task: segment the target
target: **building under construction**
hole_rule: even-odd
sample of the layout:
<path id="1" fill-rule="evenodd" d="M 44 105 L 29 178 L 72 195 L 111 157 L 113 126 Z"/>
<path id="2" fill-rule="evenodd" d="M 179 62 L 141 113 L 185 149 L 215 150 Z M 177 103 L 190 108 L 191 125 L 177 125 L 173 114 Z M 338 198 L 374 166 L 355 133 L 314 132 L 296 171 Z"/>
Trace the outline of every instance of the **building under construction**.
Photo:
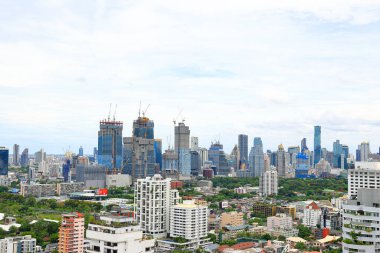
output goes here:
<path id="1" fill-rule="evenodd" d="M 123 148 L 122 138 L 123 122 L 119 121 L 111 120 L 109 119 L 100 121 L 100 129 L 98 132 L 98 164 L 103 165 L 108 169 L 121 169 L 123 160 L 122 156 L 123 154 L 122 150 Z"/>

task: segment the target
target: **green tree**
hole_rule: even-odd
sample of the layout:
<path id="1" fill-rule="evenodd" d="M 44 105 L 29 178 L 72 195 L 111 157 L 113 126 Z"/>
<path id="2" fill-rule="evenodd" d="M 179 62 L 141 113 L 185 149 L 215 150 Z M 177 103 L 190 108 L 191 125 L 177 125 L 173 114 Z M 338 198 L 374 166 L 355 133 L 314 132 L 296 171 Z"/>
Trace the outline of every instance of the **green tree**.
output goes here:
<path id="1" fill-rule="evenodd" d="M 305 244 L 301 242 L 297 242 L 295 246 L 296 249 L 301 250 L 306 250 L 307 248 Z"/>
<path id="2" fill-rule="evenodd" d="M 304 239 L 308 239 L 309 238 L 311 234 L 311 230 L 307 227 L 301 224 L 297 226 L 297 230 L 298 228 L 299 230 L 298 236 Z"/>

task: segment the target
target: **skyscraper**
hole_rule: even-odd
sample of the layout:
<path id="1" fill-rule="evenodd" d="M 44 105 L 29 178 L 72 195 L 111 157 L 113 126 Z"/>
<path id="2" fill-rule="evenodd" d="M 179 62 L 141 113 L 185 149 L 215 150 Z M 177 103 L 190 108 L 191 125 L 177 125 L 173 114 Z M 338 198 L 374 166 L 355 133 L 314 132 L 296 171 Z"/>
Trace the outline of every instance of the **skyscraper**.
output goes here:
<path id="1" fill-rule="evenodd" d="M 25 148 L 22 153 L 20 159 L 20 163 L 22 167 L 27 167 L 29 164 L 29 157 L 28 148 Z"/>
<path id="2" fill-rule="evenodd" d="M 122 166 L 122 156 L 123 156 L 122 152 L 123 148 L 122 143 L 122 138 L 123 122 L 108 119 L 100 121 L 100 129 L 98 132 L 98 163 L 104 166 L 109 169 L 120 169 Z"/>
<path id="3" fill-rule="evenodd" d="M 98 160 L 98 151 L 96 147 L 94 147 L 93 152 L 93 154 L 95 162 Z"/>
<path id="4" fill-rule="evenodd" d="M 198 137 L 196 137 L 192 136 L 191 139 L 191 150 L 193 151 L 197 151 L 199 150 L 199 146 L 198 141 L 199 140 Z"/>
<path id="5" fill-rule="evenodd" d="M 253 173 L 255 177 L 260 177 L 264 170 L 264 160 L 263 145 L 262 141 L 260 137 L 255 137 L 252 149 L 252 153 L 251 157 L 252 161 L 251 160 L 250 164 L 252 167 L 254 173 Z"/>
<path id="6" fill-rule="evenodd" d="M 70 159 L 67 159 L 63 165 L 62 166 L 62 173 L 64 180 L 64 182 L 70 182 Z"/>
<path id="7" fill-rule="evenodd" d="M 342 149 L 342 145 L 339 140 L 336 140 L 333 144 L 333 156 L 334 154 L 333 167 L 336 168 L 340 168 L 341 166 L 341 159 Z"/>
<path id="8" fill-rule="evenodd" d="M 368 161 L 369 156 L 370 152 L 370 146 L 369 142 L 362 142 L 360 145 L 360 158 L 361 160 L 359 161 Z"/>
<path id="9" fill-rule="evenodd" d="M 123 174 L 130 174 L 134 180 L 139 178 L 143 178 L 155 175 L 156 169 L 159 170 L 159 165 L 156 160 L 156 151 L 159 151 L 159 145 L 157 142 L 155 150 L 154 127 L 154 121 L 144 116 L 142 117 L 138 117 L 133 123 L 133 136 L 123 138 L 124 147 Z"/>
<path id="10" fill-rule="evenodd" d="M 276 195 L 278 194 L 278 174 L 276 170 L 271 170 L 263 172 L 260 176 L 259 185 L 259 192 L 261 196 L 265 196 Z"/>
<path id="11" fill-rule="evenodd" d="M 225 154 L 223 150 L 223 145 L 218 142 L 214 142 L 216 143 L 212 143 L 209 149 L 208 154 L 208 160 L 211 161 L 214 166 L 216 166 L 216 175 L 228 175 L 230 171 L 229 169 L 227 160 Z"/>
<path id="12" fill-rule="evenodd" d="M 14 144 L 13 149 L 13 165 L 14 165 L 18 166 L 20 163 L 20 157 L 19 153 L 20 153 L 19 149 L 19 145 L 18 144 Z"/>
<path id="13" fill-rule="evenodd" d="M 191 172 L 191 166 L 190 143 L 189 144 L 190 138 L 190 131 L 189 126 L 184 125 L 184 122 L 180 122 L 175 126 L 174 130 L 175 138 L 175 142 L 174 144 L 176 153 L 178 156 L 178 171 L 180 174 L 190 176 Z"/>
<path id="14" fill-rule="evenodd" d="M 247 167 L 248 163 L 248 135 L 241 134 L 239 135 L 238 136 L 238 147 L 240 156 L 239 161 L 239 168 L 243 167 L 241 166 Z"/>
<path id="15" fill-rule="evenodd" d="M 78 155 L 81 156 L 83 156 L 83 148 L 84 147 L 80 146 Z"/>
<path id="16" fill-rule="evenodd" d="M 321 126 L 315 126 L 314 129 L 314 165 L 318 163 L 320 161 L 322 153 L 321 142 Z"/>
<path id="17" fill-rule="evenodd" d="M 304 152 L 304 150 L 308 150 L 307 143 L 307 142 L 306 138 L 303 138 L 301 142 L 301 152 Z"/>
<path id="18" fill-rule="evenodd" d="M 286 165 L 285 152 L 284 148 L 282 144 L 281 144 L 278 146 L 276 166 L 279 178 L 280 177 L 285 177 L 286 175 Z"/>
<path id="19" fill-rule="evenodd" d="M 154 144 L 155 156 L 156 160 L 156 164 L 160 165 L 159 166 L 159 169 L 162 170 L 162 140 L 160 139 L 155 139 Z"/>
<path id="20" fill-rule="evenodd" d="M 9 153 L 9 149 L 4 147 L 0 147 L 0 175 L 8 175 L 8 169 Z"/>

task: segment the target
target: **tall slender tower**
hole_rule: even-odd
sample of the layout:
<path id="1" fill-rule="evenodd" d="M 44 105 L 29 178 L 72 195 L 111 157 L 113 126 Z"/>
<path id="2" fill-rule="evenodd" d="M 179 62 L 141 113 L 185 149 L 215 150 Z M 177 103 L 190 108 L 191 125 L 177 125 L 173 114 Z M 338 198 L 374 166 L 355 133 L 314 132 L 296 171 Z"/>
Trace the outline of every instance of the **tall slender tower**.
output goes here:
<path id="1" fill-rule="evenodd" d="M 174 145 L 175 147 L 175 151 L 178 156 L 178 171 L 180 174 L 189 176 L 191 174 L 191 170 L 190 137 L 190 131 L 189 126 L 184 125 L 184 122 L 180 122 L 175 127 L 174 131 L 175 137 L 175 141 Z"/>
<path id="2" fill-rule="evenodd" d="M 246 166 L 248 163 L 248 135 L 240 134 L 238 136 L 238 147 L 240 156 L 239 161 L 239 168 L 246 167 Z"/>
<path id="3" fill-rule="evenodd" d="M 284 148 L 282 144 L 281 143 L 278 147 L 276 163 L 277 167 L 278 175 L 280 177 L 285 177 L 286 175 L 286 165 L 285 152 Z"/>
<path id="4" fill-rule="evenodd" d="M 13 149 L 13 165 L 17 165 L 15 166 L 19 165 L 20 161 L 20 155 L 19 146 L 18 144 L 14 144 Z"/>
<path id="5" fill-rule="evenodd" d="M 318 163 L 320 161 L 322 153 L 321 142 L 321 126 L 315 126 L 314 129 L 314 165 Z"/>

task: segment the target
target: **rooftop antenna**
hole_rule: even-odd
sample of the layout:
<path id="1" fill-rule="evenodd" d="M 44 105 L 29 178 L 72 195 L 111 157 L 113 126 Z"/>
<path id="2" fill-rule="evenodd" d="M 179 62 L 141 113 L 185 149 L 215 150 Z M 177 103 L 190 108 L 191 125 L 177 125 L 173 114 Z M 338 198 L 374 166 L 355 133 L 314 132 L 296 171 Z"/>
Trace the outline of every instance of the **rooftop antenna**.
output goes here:
<path id="1" fill-rule="evenodd" d="M 108 117 L 108 121 L 110 121 L 111 108 L 112 104 L 111 102 L 110 104 Z"/>
<path id="2" fill-rule="evenodd" d="M 113 117 L 113 120 L 116 121 L 116 116 L 117 104 L 116 104 Z"/>
<path id="3" fill-rule="evenodd" d="M 149 103 L 147 107 L 143 112 L 143 117 L 145 117 L 145 115 L 150 106 L 150 105 Z"/>

